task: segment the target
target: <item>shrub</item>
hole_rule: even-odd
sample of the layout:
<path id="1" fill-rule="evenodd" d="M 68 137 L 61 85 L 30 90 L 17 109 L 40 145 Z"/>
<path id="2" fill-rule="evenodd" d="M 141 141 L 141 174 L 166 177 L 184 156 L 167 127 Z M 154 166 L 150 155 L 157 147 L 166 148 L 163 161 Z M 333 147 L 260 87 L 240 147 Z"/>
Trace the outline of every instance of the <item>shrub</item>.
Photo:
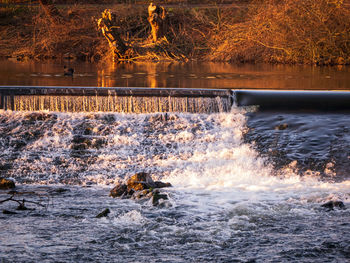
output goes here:
<path id="1" fill-rule="evenodd" d="M 342 0 L 253 0 L 247 12 L 247 17 L 246 22 L 233 24 L 234 23 L 226 23 L 221 33 L 222 37 L 217 37 L 213 44 L 218 43 L 217 47 L 212 50 L 211 58 L 220 60 L 224 59 L 234 61 L 262 61 L 286 63 L 305 63 L 325 65 L 326 64 L 350 64 L 350 14 L 349 9 L 345 7 Z"/>

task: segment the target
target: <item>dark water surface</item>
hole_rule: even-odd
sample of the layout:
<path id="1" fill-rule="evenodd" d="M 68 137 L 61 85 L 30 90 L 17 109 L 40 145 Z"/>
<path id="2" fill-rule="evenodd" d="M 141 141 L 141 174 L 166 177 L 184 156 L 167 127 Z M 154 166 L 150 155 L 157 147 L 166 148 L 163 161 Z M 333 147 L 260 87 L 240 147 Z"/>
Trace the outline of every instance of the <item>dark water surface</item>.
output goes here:
<path id="1" fill-rule="evenodd" d="M 328 113 L 323 112 L 319 113 L 301 112 L 256 112 L 248 114 L 247 125 L 250 128 L 245 137 L 245 141 L 254 144 L 259 153 L 273 160 L 274 166 L 279 168 L 293 164 L 295 169 L 300 169 L 303 171 L 317 171 L 321 177 L 331 180 L 331 178 L 339 180 L 350 179 L 350 115 L 348 112 Z"/>
<path id="2" fill-rule="evenodd" d="M 18 213 L 14 215 L 0 213 L 0 261 L 5 262 L 349 262 L 350 255 L 350 114 L 342 112 L 259 112 L 252 108 L 233 108 L 231 112 L 210 114 L 168 113 L 125 114 L 121 113 L 77 113 L 0 111 L 0 176 L 12 177 L 18 185 L 17 191 L 26 193 L 17 197 L 41 203 L 46 207 L 26 203 L 27 207 L 35 210 L 17 211 L 15 202 L 0 203 L 0 210 L 6 209 Z M 126 64 L 114 69 L 97 70 L 96 66 L 88 64 L 73 65 L 78 73 L 72 78 L 62 76 L 62 65 L 7 63 L 0 65 L 1 85 L 56 85 L 198 87 L 231 87 L 317 89 L 348 89 L 349 78 L 348 69 L 299 67 L 253 66 L 246 65 L 241 67 L 224 64 L 209 64 L 201 66 L 172 64 Z M 140 171 L 149 172 L 155 179 L 173 183 L 173 188 L 161 189 L 171 197 L 159 207 L 152 206 L 151 202 L 110 198 L 108 194 L 113 185 Z M 330 210 L 320 206 L 329 201 L 342 201 L 346 208 Z M 107 218 L 95 218 L 106 207 L 112 211 Z M 0 201 L 8 198 L 7 190 L 0 190 Z"/>
<path id="3" fill-rule="evenodd" d="M 239 65 L 234 65 L 226 63 L 129 63 L 113 65 L 99 65 L 88 63 L 80 63 L 74 62 L 66 63 L 18 62 L 5 60 L 0 62 L 0 85 L 19 85 L 60 86 L 87 86 L 110 87 L 166 87 L 195 88 L 221 88 L 244 89 L 298 89 L 303 90 L 307 89 L 316 90 L 350 90 L 350 67 L 341 66 L 337 67 L 288 66 L 282 65 L 249 65 L 245 64 Z M 63 75 L 63 65 L 74 68 L 75 72 L 74 77 L 67 77 Z"/>

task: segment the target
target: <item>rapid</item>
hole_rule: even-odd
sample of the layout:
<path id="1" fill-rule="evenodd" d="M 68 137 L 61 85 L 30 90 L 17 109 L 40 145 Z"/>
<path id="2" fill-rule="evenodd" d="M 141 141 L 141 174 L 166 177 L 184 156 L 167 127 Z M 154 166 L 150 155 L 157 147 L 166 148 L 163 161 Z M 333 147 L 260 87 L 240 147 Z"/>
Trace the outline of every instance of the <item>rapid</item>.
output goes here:
<path id="1" fill-rule="evenodd" d="M 61 113 L 45 111 L 29 112 L 0 111 L 0 174 L 14 179 L 20 191 L 40 193 L 34 196 L 23 194 L 27 198 L 42 203 L 44 207 L 28 204 L 33 210 L 22 211 L 15 215 L 0 214 L 0 259 L 4 262 L 145 262 L 346 262 L 350 256 L 350 174 L 349 169 L 350 147 L 349 115 L 340 113 L 261 113 L 253 108 L 234 108 L 231 112 L 207 114 L 203 113 L 157 113 L 137 114 L 115 113 Z M 140 171 L 150 173 L 154 179 L 170 182 L 174 187 L 163 189 L 171 198 L 155 208 L 150 202 L 110 198 L 108 194 L 113 185 Z M 342 201 L 347 209 L 326 209 L 320 205 L 330 201 Z M 107 218 L 96 218 L 97 214 L 107 207 L 112 211 Z M 1 191 L 0 200 L 5 199 L 8 193 Z M 14 204 L 6 203 L 2 207 L 10 209 Z"/>

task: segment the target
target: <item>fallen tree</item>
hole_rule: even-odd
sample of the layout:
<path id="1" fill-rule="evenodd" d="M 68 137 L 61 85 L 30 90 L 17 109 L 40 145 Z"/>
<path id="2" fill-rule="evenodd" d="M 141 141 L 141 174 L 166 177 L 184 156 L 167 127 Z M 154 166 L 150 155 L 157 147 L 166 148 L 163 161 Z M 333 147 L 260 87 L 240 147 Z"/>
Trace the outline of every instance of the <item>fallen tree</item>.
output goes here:
<path id="1" fill-rule="evenodd" d="M 34 204 L 34 205 L 42 207 L 47 208 L 48 204 L 43 204 L 43 202 L 42 197 L 46 197 L 48 202 L 49 201 L 49 197 L 40 193 L 32 192 L 33 191 L 27 192 L 21 192 L 13 190 L 6 193 L 11 196 L 5 199 L 1 200 L 0 201 L 0 205 L 9 202 L 14 202 L 18 204 L 16 210 L 34 210 L 33 208 L 29 208 L 24 204 Z M 3 209 L 2 213 L 7 214 L 17 214 L 17 213 L 10 210 L 4 209 Z M 37 201 L 29 200 L 23 197 L 26 197 L 39 198 L 39 200 Z"/>

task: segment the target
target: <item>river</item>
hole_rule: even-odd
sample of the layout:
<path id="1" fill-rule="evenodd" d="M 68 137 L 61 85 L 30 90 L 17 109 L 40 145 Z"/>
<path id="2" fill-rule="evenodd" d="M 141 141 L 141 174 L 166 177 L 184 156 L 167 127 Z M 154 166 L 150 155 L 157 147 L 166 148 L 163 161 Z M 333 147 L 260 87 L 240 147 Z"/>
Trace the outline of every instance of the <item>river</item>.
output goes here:
<path id="1" fill-rule="evenodd" d="M 76 62 L 66 63 L 19 62 L 5 60 L 0 62 L 0 85 L 29 85 L 52 86 L 86 86 L 109 87 L 129 87 L 208 88 L 253 89 L 276 89 L 299 90 L 350 90 L 350 68 L 345 66 L 331 67 L 297 66 L 279 65 L 269 65 L 265 64 L 255 65 L 246 64 L 234 65 L 227 63 L 207 63 L 201 62 L 185 63 L 131 63 L 103 65 Z M 76 70 L 73 78 L 64 76 L 63 65 Z"/>
<path id="2" fill-rule="evenodd" d="M 0 260 L 4 262 L 218 262 L 347 262 L 350 257 L 350 115 L 348 111 L 334 112 L 302 111 L 260 111 L 253 107 L 241 108 L 234 107 L 231 111 L 207 114 L 193 113 L 155 113 L 133 114 L 117 113 L 0 111 L 0 174 L 15 179 L 18 192 L 26 192 L 18 197 L 37 202 L 45 206 L 27 203 L 28 210 L 16 211 L 16 203 L 7 202 L 0 205 L 2 209 L 18 212 L 12 215 L 0 213 Z M 350 90 L 349 68 L 317 68 L 306 66 L 236 65 L 217 63 L 169 64 L 128 64 L 106 67 L 89 64 L 70 63 L 75 70 L 74 77 L 63 77 L 63 64 L 5 62 L 0 65 L 0 85 L 89 86 L 219 88 L 325 90 Z M 140 171 L 151 173 L 154 179 L 170 182 L 174 187 L 161 189 L 170 197 L 157 208 L 149 202 L 108 197 L 110 189 L 117 183 Z M 320 206 L 329 201 L 342 201 L 346 207 L 331 210 Z M 107 207 L 112 212 L 103 219 L 95 216 Z M 0 190 L 0 201 L 8 197 L 7 191 Z"/>

